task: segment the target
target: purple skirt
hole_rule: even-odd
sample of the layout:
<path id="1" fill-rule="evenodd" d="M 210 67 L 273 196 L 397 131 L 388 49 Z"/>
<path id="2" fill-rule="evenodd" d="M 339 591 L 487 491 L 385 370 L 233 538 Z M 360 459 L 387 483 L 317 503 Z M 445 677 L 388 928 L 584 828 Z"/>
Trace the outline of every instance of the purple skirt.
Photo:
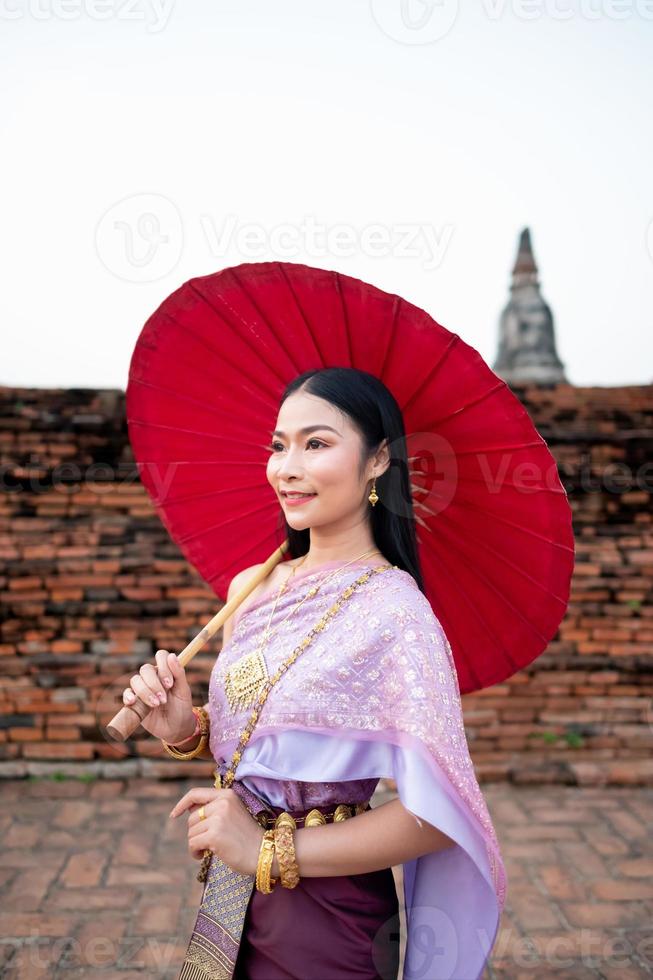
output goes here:
<path id="1" fill-rule="evenodd" d="M 233 980 L 396 980 L 399 967 L 400 934 L 398 898 L 392 869 L 388 868 L 372 872 L 352 875 L 302 878 L 294 889 L 284 888 L 279 881 L 270 894 L 263 894 L 253 887 L 246 913 Z"/>

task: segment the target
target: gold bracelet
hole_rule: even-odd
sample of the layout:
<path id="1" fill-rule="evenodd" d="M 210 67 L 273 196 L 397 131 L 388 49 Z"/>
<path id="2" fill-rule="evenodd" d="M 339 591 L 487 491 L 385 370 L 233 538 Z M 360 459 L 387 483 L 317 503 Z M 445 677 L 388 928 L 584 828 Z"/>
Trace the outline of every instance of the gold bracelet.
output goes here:
<path id="1" fill-rule="evenodd" d="M 271 869 L 274 857 L 274 830 L 271 829 L 264 832 L 259 853 L 256 875 L 256 888 L 261 892 L 265 894 L 271 893 L 278 880 L 271 877 Z"/>
<path id="2" fill-rule="evenodd" d="M 275 851 L 279 866 L 280 878 L 282 886 L 291 889 L 297 886 L 300 879 L 300 875 L 295 853 L 294 834 L 296 827 L 296 822 L 291 814 L 284 811 L 276 817 L 274 828 L 275 844 Z"/>
<path id="3" fill-rule="evenodd" d="M 192 710 L 199 722 L 200 730 L 200 740 L 197 746 L 192 750 L 186 753 L 180 752 L 161 738 L 161 741 L 166 752 L 173 758 L 184 761 L 194 758 L 200 754 L 206 745 L 209 737 L 209 717 L 203 706 L 193 706 Z"/>

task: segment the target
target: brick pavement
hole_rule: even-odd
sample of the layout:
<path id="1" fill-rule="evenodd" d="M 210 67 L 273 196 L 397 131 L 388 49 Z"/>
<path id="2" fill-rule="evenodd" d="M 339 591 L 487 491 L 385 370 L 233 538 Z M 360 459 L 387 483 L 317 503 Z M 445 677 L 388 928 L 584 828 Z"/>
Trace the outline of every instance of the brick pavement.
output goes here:
<path id="1" fill-rule="evenodd" d="M 147 977 L 175 980 L 193 925 L 203 886 L 194 879 L 198 866 L 187 854 L 185 824 L 168 821 L 166 814 L 192 783 L 181 781 L 105 780 L 93 782 L 40 780 L 0 780 L 0 831 L 3 837 L 0 870 L 0 975 L 8 980 L 79 977 L 124 980 Z M 645 787 L 516 786 L 497 783 L 482 786 L 499 836 L 509 876 L 508 898 L 501 929 L 484 980 L 542 980 L 546 978 L 624 980 L 653 975 L 653 849 L 650 830 L 653 819 L 653 789 Z M 373 803 L 381 803 L 387 794 L 378 793 Z"/>

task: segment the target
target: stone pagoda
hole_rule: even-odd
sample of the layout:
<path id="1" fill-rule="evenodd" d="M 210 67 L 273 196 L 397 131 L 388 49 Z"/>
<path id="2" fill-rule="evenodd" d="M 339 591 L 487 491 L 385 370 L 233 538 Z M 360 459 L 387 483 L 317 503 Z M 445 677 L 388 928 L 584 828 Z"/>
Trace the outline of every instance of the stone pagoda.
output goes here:
<path id="1" fill-rule="evenodd" d="M 492 369 L 509 384 L 531 383 L 542 384 L 568 383 L 564 375 L 563 365 L 556 352 L 553 318 L 550 308 L 541 295 L 538 279 L 538 272 L 532 249 L 529 228 L 521 232 L 516 260 L 512 272 L 510 298 L 501 315 L 499 345 L 497 357 Z"/>

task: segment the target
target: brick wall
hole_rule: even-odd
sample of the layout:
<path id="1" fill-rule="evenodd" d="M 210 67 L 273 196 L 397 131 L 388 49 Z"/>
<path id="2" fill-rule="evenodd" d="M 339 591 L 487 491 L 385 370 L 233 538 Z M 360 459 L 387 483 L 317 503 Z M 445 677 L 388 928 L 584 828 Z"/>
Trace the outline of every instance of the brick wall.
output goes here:
<path id="1" fill-rule="evenodd" d="M 115 699 L 136 669 L 160 648 L 178 651 L 219 608 L 215 598 L 168 537 L 140 484 L 128 444 L 122 391 L 18 389 L 0 388 L 0 467 L 3 489 L 0 499 L 0 776 L 39 775 L 50 772 L 170 776 L 211 770 L 211 762 L 177 763 L 162 753 L 159 742 L 145 735 L 120 745 L 103 737 L 102 728 L 122 702 Z M 480 779 L 578 783 L 653 783 L 652 739 L 653 721 L 653 515 L 651 510 L 653 411 L 653 387 L 579 388 L 561 385 L 515 389 L 555 456 L 573 508 L 577 558 L 569 609 L 557 636 L 542 657 L 507 682 L 462 699 L 470 748 Z M 221 643 L 219 634 L 188 666 L 196 703 L 205 700 L 209 673 Z"/>

